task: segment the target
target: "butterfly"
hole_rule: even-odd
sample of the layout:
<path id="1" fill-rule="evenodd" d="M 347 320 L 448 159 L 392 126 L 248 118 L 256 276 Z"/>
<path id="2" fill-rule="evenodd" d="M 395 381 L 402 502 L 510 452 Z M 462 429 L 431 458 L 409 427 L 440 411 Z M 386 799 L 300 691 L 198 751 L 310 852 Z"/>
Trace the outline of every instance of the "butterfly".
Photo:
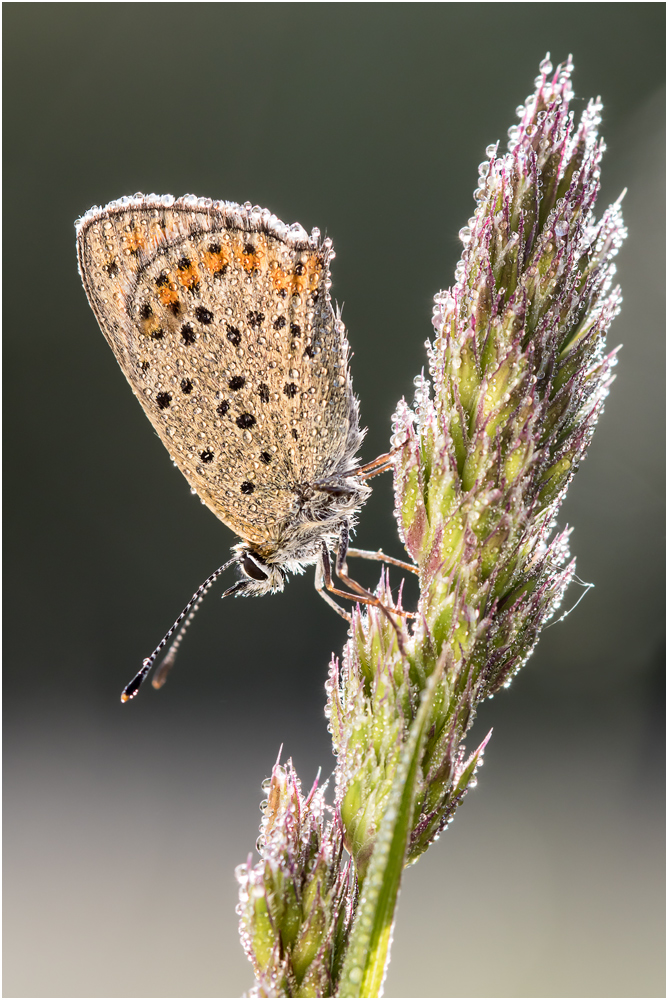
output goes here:
<path id="1" fill-rule="evenodd" d="M 92 310 L 133 391 L 174 462 L 203 503 L 242 539 L 233 549 L 234 556 L 206 579 L 122 694 L 122 702 L 133 698 L 169 640 L 175 636 L 152 681 L 155 688 L 163 685 L 185 631 L 206 592 L 224 571 L 236 563 L 242 577 L 222 595 L 257 595 L 284 590 L 287 573 L 301 573 L 308 564 L 316 567 L 315 588 L 338 613 L 349 619 L 332 595 L 378 606 L 380 600 L 348 576 L 346 557 L 354 555 L 390 562 L 415 572 L 415 567 L 384 555 L 350 548 L 349 539 L 358 511 L 372 491 L 365 480 L 392 467 L 395 451 L 361 467 L 356 456 L 363 438 L 348 362 L 349 347 L 343 322 L 330 299 L 332 243 L 313 228 L 310 235 L 298 224 L 287 226 L 266 209 L 209 199 L 136 194 L 90 210 L 76 222 L 79 271 Z M 348 591 L 333 585 L 331 552 L 336 551 L 334 570 Z"/>

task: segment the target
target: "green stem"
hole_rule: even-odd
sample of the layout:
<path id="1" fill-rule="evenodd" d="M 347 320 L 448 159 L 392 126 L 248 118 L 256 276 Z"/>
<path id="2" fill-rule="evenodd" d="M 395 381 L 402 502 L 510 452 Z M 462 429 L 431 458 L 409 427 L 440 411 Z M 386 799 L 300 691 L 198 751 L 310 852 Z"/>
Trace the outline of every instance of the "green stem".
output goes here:
<path id="1" fill-rule="evenodd" d="M 434 670 L 422 695 L 420 707 L 403 748 L 365 879 L 344 962 L 338 993 L 339 997 L 379 997 L 388 964 L 395 910 L 410 836 L 413 826 L 413 814 L 418 782 L 421 777 L 420 764 L 435 693 L 443 672 L 444 661 Z"/>

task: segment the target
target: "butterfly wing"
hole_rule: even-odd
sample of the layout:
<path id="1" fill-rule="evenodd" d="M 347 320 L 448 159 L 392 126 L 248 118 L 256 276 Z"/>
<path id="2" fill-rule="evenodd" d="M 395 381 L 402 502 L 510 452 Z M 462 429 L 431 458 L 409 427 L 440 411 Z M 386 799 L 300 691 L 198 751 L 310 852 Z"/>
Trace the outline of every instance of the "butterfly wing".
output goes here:
<path id="1" fill-rule="evenodd" d="M 343 325 L 333 310 L 329 294 L 331 243 L 314 230 L 310 238 L 300 226 L 287 227 L 265 210 L 185 196 L 181 199 L 135 196 L 89 212 L 78 223 L 79 265 L 86 293 L 105 336 L 133 390 L 176 465 L 206 505 L 240 536 L 260 546 L 276 539 L 297 510 L 303 486 L 352 465 L 361 437 L 348 366 L 348 346 Z"/>

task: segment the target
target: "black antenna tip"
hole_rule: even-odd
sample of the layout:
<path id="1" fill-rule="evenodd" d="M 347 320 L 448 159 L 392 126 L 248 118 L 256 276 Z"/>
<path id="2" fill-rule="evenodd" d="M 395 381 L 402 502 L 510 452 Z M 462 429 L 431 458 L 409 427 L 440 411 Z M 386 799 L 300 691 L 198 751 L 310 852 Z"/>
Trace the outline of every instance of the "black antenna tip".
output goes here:
<path id="1" fill-rule="evenodd" d="M 150 662 L 145 661 L 143 667 L 130 682 L 125 687 L 121 695 L 121 702 L 125 703 L 134 698 L 137 694 L 141 685 L 148 673 L 150 668 Z"/>

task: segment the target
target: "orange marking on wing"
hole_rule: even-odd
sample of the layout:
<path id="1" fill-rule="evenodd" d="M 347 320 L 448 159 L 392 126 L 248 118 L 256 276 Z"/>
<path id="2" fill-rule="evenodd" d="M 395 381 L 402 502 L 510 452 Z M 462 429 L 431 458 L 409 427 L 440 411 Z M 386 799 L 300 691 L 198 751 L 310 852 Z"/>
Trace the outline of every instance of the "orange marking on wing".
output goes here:
<path id="1" fill-rule="evenodd" d="M 235 240 L 232 249 L 234 257 L 241 265 L 247 273 L 258 271 L 266 265 L 262 263 L 266 260 L 266 239 L 260 234 L 255 235 L 251 238 L 251 234 L 239 234 Z"/>
<path id="2" fill-rule="evenodd" d="M 199 284 L 200 278 L 199 273 L 195 264 L 191 262 L 188 267 L 183 269 L 179 268 L 176 275 L 177 279 L 182 286 L 186 288 L 191 288 L 194 286 Z"/>
<path id="3" fill-rule="evenodd" d="M 169 306 L 179 302 L 177 286 L 171 274 L 161 276 L 157 285 L 157 294 L 160 301 L 163 306 Z"/>
<path id="4" fill-rule="evenodd" d="M 303 265 L 305 269 L 305 273 L 302 277 L 304 286 L 304 290 L 314 290 L 318 285 L 322 271 L 322 259 L 315 253 L 309 255 Z"/>
<path id="5" fill-rule="evenodd" d="M 278 265 L 272 270 L 272 281 L 274 288 L 278 291 L 288 287 L 289 283 L 289 278 L 286 272 Z"/>
<path id="6" fill-rule="evenodd" d="M 135 229 L 123 238 L 124 247 L 133 254 L 138 254 L 140 250 L 146 250 L 146 240 L 145 235 L 142 231 Z"/>
<path id="7" fill-rule="evenodd" d="M 214 253 L 209 250 L 205 251 L 202 255 L 202 262 L 208 271 L 213 274 L 219 273 L 229 266 L 231 255 L 224 247 L 219 252 Z"/>
<path id="8" fill-rule="evenodd" d="M 252 253 L 247 253 L 242 251 L 235 254 L 245 271 L 249 273 L 255 270 L 259 270 L 264 256 L 261 251 L 256 250 Z"/>
<path id="9" fill-rule="evenodd" d="M 300 259 L 293 272 L 289 273 L 279 266 L 273 269 L 272 279 L 276 291 L 286 289 L 293 293 L 303 293 L 317 289 L 323 266 L 322 261 L 318 254 L 314 253 L 308 255 L 305 261 Z"/>

